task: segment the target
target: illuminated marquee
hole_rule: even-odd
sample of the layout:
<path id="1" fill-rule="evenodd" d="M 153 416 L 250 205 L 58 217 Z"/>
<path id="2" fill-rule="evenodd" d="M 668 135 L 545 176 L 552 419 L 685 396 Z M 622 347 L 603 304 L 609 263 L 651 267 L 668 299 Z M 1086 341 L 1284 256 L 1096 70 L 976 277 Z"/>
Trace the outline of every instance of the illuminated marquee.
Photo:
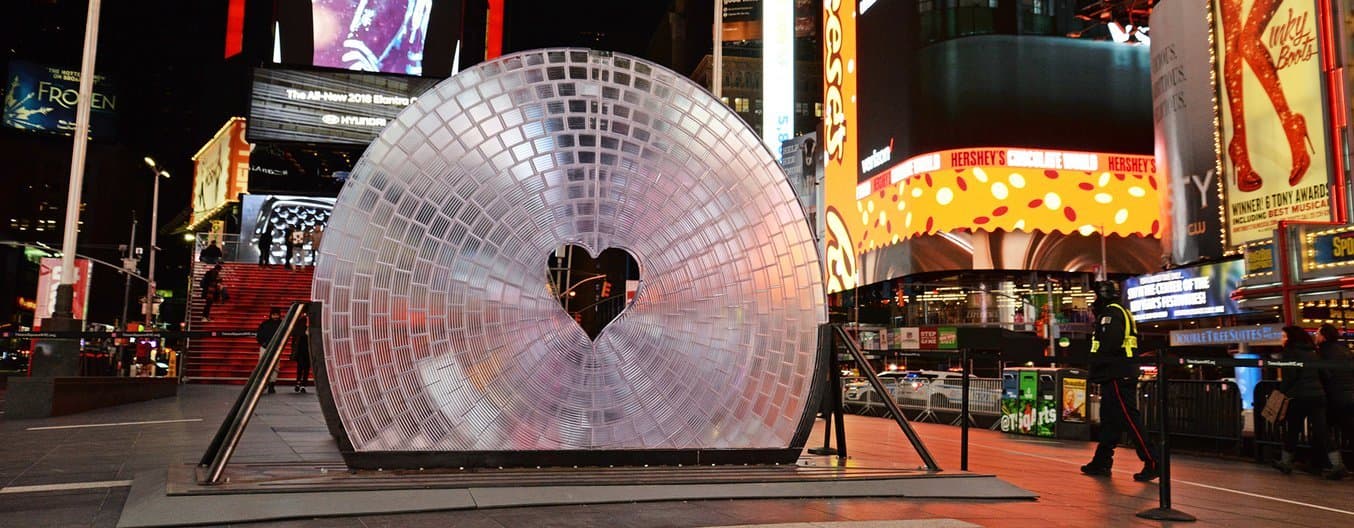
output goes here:
<path id="1" fill-rule="evenodd" d="M 1085 235 L 1102 231 L 1114 235 L 1156 236 L 1160 228 L 1158 187 L 1154 157 L 1016 148 L 976 148 L 922 154 L 898 164 L 855 187 L 856 211 L 860 229 L 856 238 L 860 251 L 877 249 L 917 235 L 957 230 L 1075 232 Z"/>

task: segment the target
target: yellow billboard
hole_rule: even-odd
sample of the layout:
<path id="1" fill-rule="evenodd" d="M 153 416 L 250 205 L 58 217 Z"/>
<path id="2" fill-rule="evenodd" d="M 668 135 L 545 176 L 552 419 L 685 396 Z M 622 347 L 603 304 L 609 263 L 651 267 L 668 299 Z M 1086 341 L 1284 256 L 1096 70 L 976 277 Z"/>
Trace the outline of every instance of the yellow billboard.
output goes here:
<path id="1" fill-rule="evenodd" d="M 855 18 L 856 0 L 824 0 L 823 36 L 824 50 L 823 146 L 825 162 L 824 185 L 824 245 L 825 283 L 829 293 L 852 289 L 858 286 L 859 279 L 857 238 L 860 228 L 859 216 L 856 212 L 854 190 L 857 179 L 856 94 L 856 41 Z"/>
<path id="2" fill-rule="evenodd" d="M 1321 54 L 1321 24 L 1316 2 L 1309 0 L 1213 0 L 1211 13 L 1217 79 L 1219 134 L 1225 189 L 1228 245 L 1237 246 L 1269 238 L 1280 220 L 1307 220 L 1328 221 L 1332 219 L 1328 129 L 1326 125 Z"/>

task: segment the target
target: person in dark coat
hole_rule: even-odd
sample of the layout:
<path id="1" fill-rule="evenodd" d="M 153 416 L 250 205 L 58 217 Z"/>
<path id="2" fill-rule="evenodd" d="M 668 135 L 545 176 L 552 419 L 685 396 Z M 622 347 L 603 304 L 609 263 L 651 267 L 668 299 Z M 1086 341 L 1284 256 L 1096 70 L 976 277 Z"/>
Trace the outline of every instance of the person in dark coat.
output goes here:
<path id="1" fill-rule="evenodd" d="M 220 263 L 217 263 L 203 275 L 200 285 L 200 292 L 204 299 L 203 322 L 210 322 L 210 315 L 213 305 L 223 300 L 224 290 L 221 274 L 223 267 Z"/>
<path id="2" fill-rule="evenodd" d="M 268 344 L 279 330 L 282 319 L 282 311 L 278 308 L 272 308 L 267 319 L 264 320 L 258 327 L 256 333 L 256 339 L 260 346 L 260 361 L 262 361 L 266 352 Z M 271 394 L 276 392 L 275 385 L 278 375 L 277 369 L 275 368 L 269 373 L 268 380 L 268 387 L 267 392 Z"/>
<path id="3" fill-rule="evenodd" d="M 1328 433 L 1326 415 L 1327 408 L 1326 395 L 1321 379 L 1320 369 L 1312 368 L 1282 367 L 1280 371 L 1282 380 L 1278 390 L 1291 399 L 1285 417 L 1285 426 L 1280 459 L 1272 465 L 1286 475 L 1292 472 L 1299 434 L 1303 431 L 1304 422 L 1308 424 L 1309 442 L 1320 453 L 1326 446 Z M 1284 341 L 1282 356 L 1283 361 L 1311 362 L 1319 359 L 1315 344 L 1310 335 L 1302 328 L 1295 326 L 1283 327 Z M 1340 460 L 1339 450 L 1328 452 L 1332 462 Z"/>
<path id="4" fill-rule="evenodd" d="M 1101 397 L 1101 425 L 1098 438 L 1099 443 L 1092 461 L 1081 468 L 1082 473 L 1098 476 L 1111 476 L 1114 451 L 1125 432 L 1136 449 L 1137 456 L 1144 464 L 1141 471 L 1133 475 L 1134 481 L 1147 482 L 1158 477 L 1157 454 L 1148 442 L 1137 405 L 1136 390 L 1139 368 L 1133 359 L 1137 350 L 1138 331 L 1133 317 L 1121 303 L 1117 282 L 1099 281 L 1094 285 L 1096 296 L 1094 307 L 1096 319 L 1090 357 L 1089 382 L 1099 384 Z"/>
<path id="5" fill-rule="evenodd" d="M 1339 427 L 1345 439 L 1354 437 L 1354 370 L 1344 369 L 1328 369 L 1323 372 L 1322 380 L 1327 399 L 1327 412 L 1328 424 Z M 1354 367 L 1354 355 L 1340 340 L 1340 331 L 1330 323 L 1321 326 L 1316 337 L 1320 358 L 1325 361 L 1342 363 Z M 1324 473 L 1325 478 L 1336 480 L 1344 478 L 1349 472 L 1339 457 L 1329 460 L 1333 466 Z M 1334 454 L 1338 457 L 1340 453 L 1337 448 Z"/>
<path id="6" fill-rule="evenodd" d="M 296 362 L 297 367 L 295 393 L 306 393 L 306 385 L 309 381 L 310 369 L 309 336 L 308 331 L 309 321 L 307 316 L 303 311 L 293 331 L 291 359 Z"/>
<path id="7" fill-rule="evenodd" d="M 263 233 L 261 233 L 257 242 L 257 246 L 259 254 L 259 266 L 269 266 L 272 249 L 274 242 L 271 228 L 265 227 Z"/>
<path id="8" fill-rule="evenodd" d="M 208 247 L 204 248 L 200 254 L 200 260 L 205 263 L 212 264 L 216 264 L 221 261 L 223 254 L 222 250 L 215 241 L 212 241 Z"/>

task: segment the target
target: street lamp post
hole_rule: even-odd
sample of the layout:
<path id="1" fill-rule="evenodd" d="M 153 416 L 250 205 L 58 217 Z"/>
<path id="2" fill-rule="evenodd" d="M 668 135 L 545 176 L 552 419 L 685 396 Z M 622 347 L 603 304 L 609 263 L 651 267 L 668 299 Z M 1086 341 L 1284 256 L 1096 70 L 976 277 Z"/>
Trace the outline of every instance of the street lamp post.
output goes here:
<path id="1" fill-rule="evenodd" d="M 159 170 L 155 160 L 149 157 L 143 159 L 152 171 L 154 180 L 151 210 L 152 215 L 150 229 L 150 239 L 147 290 L 144 309 L 145 325 L 149 328 L 153 322 L 154 304 L 156 285 L 155 281 L 158 227 L 158 203 L 159 189 L 161 177 L 167 179 L 171 176 L 167 171 Z"/>

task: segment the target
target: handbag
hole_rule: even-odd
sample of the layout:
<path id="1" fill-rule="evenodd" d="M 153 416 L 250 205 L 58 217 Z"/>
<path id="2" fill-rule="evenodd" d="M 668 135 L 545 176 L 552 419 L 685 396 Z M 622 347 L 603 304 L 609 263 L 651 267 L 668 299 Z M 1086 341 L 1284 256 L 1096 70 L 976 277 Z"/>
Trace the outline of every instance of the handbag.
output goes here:
<path id="1" fill-rule="evenodd" d="M 1279 390 L 1273 390 L 1267 398 L 1265 406 L 1261 413 L 1262 417 L 1268 422 L 1272 424 L 1284 420 L 1288 409 L 1292 399 L 1288 397 Z"/>

